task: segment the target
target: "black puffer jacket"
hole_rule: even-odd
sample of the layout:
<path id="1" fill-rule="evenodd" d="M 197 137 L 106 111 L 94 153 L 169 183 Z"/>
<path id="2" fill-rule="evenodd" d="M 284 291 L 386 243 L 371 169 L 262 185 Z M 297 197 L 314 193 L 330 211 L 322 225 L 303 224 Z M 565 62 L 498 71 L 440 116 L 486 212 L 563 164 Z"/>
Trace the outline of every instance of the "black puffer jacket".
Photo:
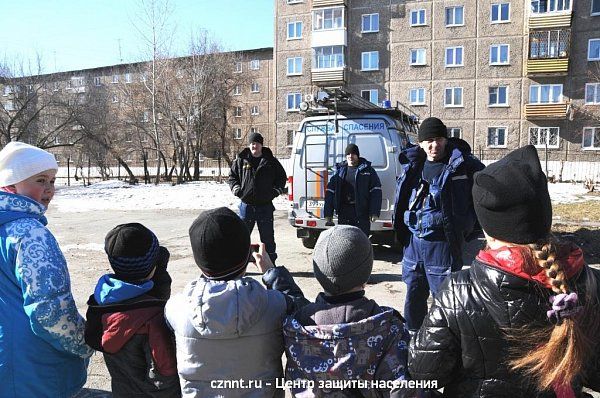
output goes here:
<path id="1" fill-rule="evenodd" d="M 274 198 L 283 193 L 287 177 L 285 170 L 280 163 L 273 155 L 271 150 L 266 147 L 262 147 L 262 158 L 256 170 L 253 170 L 250 160 L 252 156 L 249 148 L 245 148 L 236 158 L 232 164 L 229 176 L 229 184 L 233 194 L 238 197 L 245 203 L 253 205 L 262 205 L 270 203 Z"/>
<path id="2" fill-rule="evenodd" d="M 555 397 L 554 392 L 540 392 L 522 376 L 509 372 L 506 364 L 508 344 L 501 329 L 548 322 L 546 315 L 549 291 L 537 283 L 493 267 L 475 259 L 472 268 L 453 273 L 445 282 L 419 332 L 410 344 L 409 370 L 413 379 L 438 380 L 438 387 L 444 387 L 444 397 L 504 397 L 508 398 Z M 600 391 L 600 379 L 596 360 L 592 360 L 587 370 L 589 377 L 580 376 L 573 387 L 577 397 L 583 397 L 582 386 Z M 584 296 L 586 272 L 580 271 L 576 277 L 574 286 L 580 297 Z M 591 269 L 589 274 L 600 282 L 600 271 Z"/>

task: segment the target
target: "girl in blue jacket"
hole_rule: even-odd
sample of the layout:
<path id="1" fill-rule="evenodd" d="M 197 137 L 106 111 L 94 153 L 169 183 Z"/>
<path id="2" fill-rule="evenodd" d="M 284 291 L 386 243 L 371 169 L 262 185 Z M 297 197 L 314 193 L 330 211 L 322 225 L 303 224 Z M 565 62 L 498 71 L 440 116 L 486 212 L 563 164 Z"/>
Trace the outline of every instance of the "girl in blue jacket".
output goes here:
<path id="1" fill-rule="evenodd" d="M 19 142 L 10 142 L 0 152 L 0 396 L 4 398 L 17 397 L 70 397 L 80 390 L 86 380 L 87 359 L 93 351 L 84 343 L 84 330 L 85 322 L 78 312 L 71 291 L 69 275 L 65 259 L 53 235 L 46 227 L 47 221 L 44 214 L 55 192 L 54 182 L 58 167 L 53 155 L 36 147 Z"/>

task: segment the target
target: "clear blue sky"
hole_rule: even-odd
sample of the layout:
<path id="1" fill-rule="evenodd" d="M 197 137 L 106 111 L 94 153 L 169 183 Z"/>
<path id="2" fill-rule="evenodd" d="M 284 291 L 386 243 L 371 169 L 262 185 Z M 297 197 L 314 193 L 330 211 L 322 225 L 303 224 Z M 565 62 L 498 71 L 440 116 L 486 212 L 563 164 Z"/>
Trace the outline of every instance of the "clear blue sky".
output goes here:
<path id="1" fill-rule="evenodd" d="M 123 62 L 139 61 L 143 58 L 144 48 L 140 35 L 132 25 L 140 0 L 0 0 L 0 14 L 2 18 L 0 25 L 0 61 L 33 60 L 36 53 L 41 54 L 45 73 L 106 66 L 120 63 L 119 40 Z M 240 50 L 273 46 L 274 0 L 169 0 L 172 10 L 170 21 L 175 30 L 171 46 L 173 54 L 184 55 L 192 32 L 205 30 L 227 50 Z"/>

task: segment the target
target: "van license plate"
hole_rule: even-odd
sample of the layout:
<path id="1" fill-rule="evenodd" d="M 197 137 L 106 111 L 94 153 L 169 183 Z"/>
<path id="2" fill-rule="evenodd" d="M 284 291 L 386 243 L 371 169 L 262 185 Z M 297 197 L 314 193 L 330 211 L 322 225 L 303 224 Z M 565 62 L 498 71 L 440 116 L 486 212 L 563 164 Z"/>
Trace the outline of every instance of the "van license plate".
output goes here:
<path id="1" fill-rule="evenodd" d="M 324 201 L 322 200 L 307 200 L 307 208 L 310 209 L 320 209 L 324 207 Z"/>

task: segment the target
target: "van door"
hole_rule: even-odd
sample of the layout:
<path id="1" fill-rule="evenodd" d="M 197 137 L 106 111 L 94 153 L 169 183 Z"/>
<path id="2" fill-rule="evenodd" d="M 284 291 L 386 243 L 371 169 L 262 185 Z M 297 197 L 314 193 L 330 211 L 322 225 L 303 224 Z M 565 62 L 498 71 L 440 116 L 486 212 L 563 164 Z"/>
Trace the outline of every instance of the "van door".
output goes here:
<path id="1" fill-rule="evenodd" d="M 322 218 L 323 214 L 325 193 L 330 173 L 335 165 L 336 147 L 335 125 L 332 120 L 324 120 L 320 121 L 313 121 L 305 123 L 303 128 L 304 138 L 300 160 L 300 165 L 303 178 L 303 184 L 298 181 L 298 210 L 316 218 Z"/>

